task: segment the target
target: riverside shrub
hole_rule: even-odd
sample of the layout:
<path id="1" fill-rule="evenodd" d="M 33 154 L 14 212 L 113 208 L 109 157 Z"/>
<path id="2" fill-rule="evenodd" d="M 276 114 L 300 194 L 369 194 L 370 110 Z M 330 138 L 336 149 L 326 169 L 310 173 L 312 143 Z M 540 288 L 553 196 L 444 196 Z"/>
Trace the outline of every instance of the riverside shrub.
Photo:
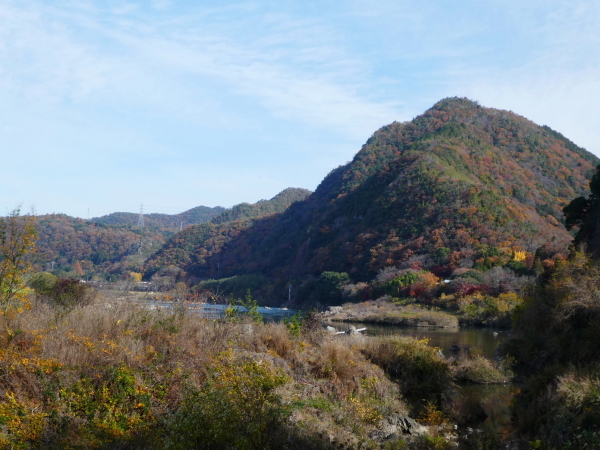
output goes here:
<path id="1" fill-rule="evenodd" d="M 409 337 L 397 336 L 391 336 L 382 338 L 373 339 L 366 343 L 364 353 L 369 360 L 383 369 L 388 376 L 399 384 L 401 392 L 409 401 L 418 402 L 424 399 L 439 402 L 443 393 L 451 382 L 450 366 L 448 362 L 441 356 L 436 348 L 429 346 L 427 339 L 419 340 Z"/>
<path id="2" fill-rule="evenodd" d="M 499 383 L 507 381 L 512 375 L 510 372 L 504 372 L 500 370 L 494 365 L 492 361 L 481 356 L 479 355 L 472 358 L 459 361 L 451 367 L 452 372 L 454 376 L 458 381 L 478 383 L 482 384 L 493 383 Z"/>
<path id="3" fill-rule="evenodd" d="M 287 376 L 269 365 L 235 356 L 232 350 L 227 350 L 218 356 L 214 362 L 208 379 L 200 389 L 190 394 L 168 424 L 169 435 L 165 448 L 171 450 L 200 448 L 265 449 L 273 442 L 272 435 L 289 414 L 282 406 L 281 399 L 275 390 L 289 381 Z"/>
<path id="4" fill-rule="evenodd" d="M 68 309 L 77 306 L 83 306 L 93 303 L 97 293 L 91 286 L 76 279 L 66 278 L 59 278 L 44 290 L 42 294 L 46 300 L 54 305 Z"/>

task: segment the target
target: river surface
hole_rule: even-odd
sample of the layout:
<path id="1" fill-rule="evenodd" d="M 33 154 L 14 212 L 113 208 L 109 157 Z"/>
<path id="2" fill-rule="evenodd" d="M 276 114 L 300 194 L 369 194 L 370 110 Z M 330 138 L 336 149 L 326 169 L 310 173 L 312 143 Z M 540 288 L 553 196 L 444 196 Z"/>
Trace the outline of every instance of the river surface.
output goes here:
<path id="1" fill-rule="evenodd" d="M 456 385 L 451 391 L 449 401 L 453 410 L 464 412 L 472 416 L 468 423 L 459 424 L 463 433 L 467 433 L 482 430 L 508 437 L 514 428 L 511 419 L 510 406 L 520 387 L 512 383 L 491 385 L 472 384 Z M 440 348 L 446 357 L 456 356 L 456 352 L 451 351 L 454 345 L 462 349 L 469 346 L 472 355 L 478 353 L 487 358 L 493 359 L 495 350 L 502 342 L 506 335 L 507 330 L 485 328 L 461 328 L 453 329 L 431 328 L 413 328 L 363 323 L 351 323 L 357 328 L 367 327 L 367 335 L 377 336 L 388 335 L 401 335 L 414 337 L 420 339 L 429 338 L 429 345 Z M 332 321 L 331 325 L 342 331 L 348 328 L 350 324 Z"/>
<path id="2" fill-rule="evenodd" d="M 462 349 L 466 347 L 470 347 L 472 352 L 479 352 L 481 355 L 491 359 L 494 357 L 494 351 L 502 341 L 507 331 L 498 329 L 482 328 L 433 328 L 421 327 L 417 328 L 363 323 L 352 323 L 357 328 L 366 327 L 368 335 L 402 335 L 414 337 L 420 339 L 429 338 L 429 345 L 436 347 L 441 349 L 446 357 L 452 356 L 452 347 L 457 346 Z M 346 329 L 350 324 L 336 322 L 331 324 L 342 331 Z"/>
<path id="3" fill-rule="evenodd" d="M 186 302 L 183 306 L 187 312 L 211 319 L 223 317 L 229 305 L 223 304 L 195 303 Z M 261 314 L 266 321 L 280 321 L 285 318 L 290 317 L 299 312 L 297 310 L 282 308 L 258 307 L 257 311 Z M 152 309 L 172 309 L 181 307 L 180 303 L 153 301 L 143 301 L 147 308 Z M 233 307 L 241 314 L 248 311 L 243 307 L 237 305 Z"/>

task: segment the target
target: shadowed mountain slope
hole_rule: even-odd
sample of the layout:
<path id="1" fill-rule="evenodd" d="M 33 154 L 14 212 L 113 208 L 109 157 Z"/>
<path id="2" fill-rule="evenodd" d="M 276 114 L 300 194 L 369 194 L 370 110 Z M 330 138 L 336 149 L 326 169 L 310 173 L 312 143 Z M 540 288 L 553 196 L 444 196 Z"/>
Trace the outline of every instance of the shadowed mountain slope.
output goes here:
<path id="1" fill-rule="evenodd" d="M 174 236 L 154 255 L 149 258 L 145 265 L 145 271 L 148 276 L 163 267 L 173 265 L 184 267 L 217 253 L 242 231 L 255 225 L 258 218 L 271 217 L 284 211 L 293 203 L 304 200 L 312 193 L 308 190 L 299 188 L 288 188 L 269 200 L 261 200 L 255 204 L 243 203 L 226 210 L 206 223 L 187 228 Z M 217 276 L 219 271 L 218 261 L 215 269 Z"/>

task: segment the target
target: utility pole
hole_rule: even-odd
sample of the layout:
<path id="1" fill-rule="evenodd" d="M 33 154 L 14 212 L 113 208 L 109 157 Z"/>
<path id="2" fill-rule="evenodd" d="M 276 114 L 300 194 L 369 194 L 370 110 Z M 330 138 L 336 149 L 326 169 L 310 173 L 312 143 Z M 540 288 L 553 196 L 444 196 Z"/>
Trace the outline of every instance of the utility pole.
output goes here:
<path id="1" fill-rule="evenodd" d="M 180 221 L 180 224 L 179 231 L 182 231 L 183 229 L 183 221 Z"/>
<path id="2" fill-rule="evenodd" d="M 144 221 L 143 208 L 143 204 L 141 204 L 140 208 L 140 212 L 138 220 L 138 226 L 143 227 L 144 227 Z"/>
<path id="3" fill-rule="evenodd" d="M 291 303 L 292 286 L 292 284 L 289 284 L 288 293 L 288 304 Z"/>
<path id="4" fill-rule="evenodd" d="M 142 254 L 143 246 L 143 229 L 145 225 L 144 223 L 143 206 L 143 202 L 140 206 L 140 213 L 138 219 L 138 224 L 142 229 L 139 245 L 138 252 L 138 254 Z"/>

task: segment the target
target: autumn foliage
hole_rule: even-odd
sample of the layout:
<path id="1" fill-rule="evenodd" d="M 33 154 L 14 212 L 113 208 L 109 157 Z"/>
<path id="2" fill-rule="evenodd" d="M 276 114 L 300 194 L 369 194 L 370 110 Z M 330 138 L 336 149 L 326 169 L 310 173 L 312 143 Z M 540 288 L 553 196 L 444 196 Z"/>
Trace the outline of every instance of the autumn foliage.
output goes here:
<path id="1" fill-rule="evenodd" d="M 331 171 L 311 196 L 293 204 L 280 215 L 257 218 L 249 222 L 203 226 L 177 235 L 146 263 L 147 275 L 164 265 L 177 264 L 194 280 L 254 274 L 266 277 L 271 281 L 261 297 L 280 302 L 286 296 L 289 283 L 297 287 L 295 299 L 302 303 L 300 287 L 327 272 L 347 273 L 353 282 L 371 282 L 381 270 L 390 267 L 428 271 L 439 278 L 450 279 L 456 270 L 471 267 L 484 272 L 495 266 L 508 264 L 509 269 L 520 275 L 534 267 L 544 270 L 558 257 L 565 256 L 571 237 L 563 225 L 562 208 L 576 195 L 587 195 L 587 181 L 599 159 L 547 127 L 541 127 L 511 112 L 485 108 L 467 99 L 451 98 L 441 101 L 413 121 L 388 125 L 375 132 L 351 162 Z M 431 291 L 432 279 L 414 287 L 417 297 Z"/>

